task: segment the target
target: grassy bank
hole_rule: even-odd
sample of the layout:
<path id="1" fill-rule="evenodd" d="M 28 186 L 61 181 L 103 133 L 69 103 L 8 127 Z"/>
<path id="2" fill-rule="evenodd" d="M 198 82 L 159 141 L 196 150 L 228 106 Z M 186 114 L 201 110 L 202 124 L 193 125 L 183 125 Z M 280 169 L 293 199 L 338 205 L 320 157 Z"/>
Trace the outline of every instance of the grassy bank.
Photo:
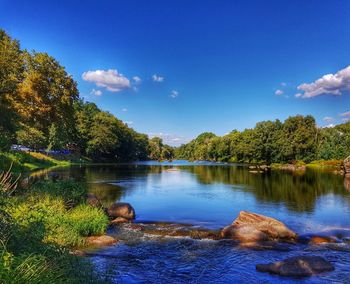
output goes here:
<path id="1" fill-rule="evenodd" d="M 66 160 L 60 160 L 41 153 L 31 152 L 0 152 L 0 171 L 7 170 L 12 164 L 12 172 L 23 172 L 30 171 L 43 168 L 47 168 L 55 166 L 67 166 L 71 164 L 71 162 Z"/>
<path id="2" fill-rule="evenodd" d="M 107 228 L 108 220 L 102 209 L 95 208 L 88 205 L 85 200 L 86 192 L 86 186 L 72 181 L 56 182 L 43 181 L 26 190 L 14 189 L 10 182 L 0 178 L 0 283 L 88 283 L 97 281 L 88 262 L 84 259 L 70 254 L 70 251 L 85 245 L 85 236 L 104 234 Z"/>
<path id="3" fill-rule="evenodd" d="M 276 163 L 271 164 L 271 169 L 274 170 L 286 170 L 299 171 L 303 171 L 307 169 L 307 168 L 311 169 L 329 171 L 337 172 L 341 172 L 342 168 L 343 162 L 342 160 L 319 160 L 317 161 L 311 161 L 313 162 L 307 164 L 302 161 L 296 161 L 296 162 L 292 164 L 288 164 Z"/>

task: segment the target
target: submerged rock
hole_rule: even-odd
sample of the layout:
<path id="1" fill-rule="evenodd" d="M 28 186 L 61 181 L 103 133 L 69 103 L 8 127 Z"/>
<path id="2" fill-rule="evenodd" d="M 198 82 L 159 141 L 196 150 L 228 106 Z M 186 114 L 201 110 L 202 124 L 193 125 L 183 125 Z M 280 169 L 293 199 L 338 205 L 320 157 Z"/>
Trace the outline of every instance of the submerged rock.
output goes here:
<path id="1" fill-rule="evenodd" d="M 131 220 L 135 219 L 135 211 L 133 207 L 128 203 L 119 202 L 112 205 L 107 209 L 107 212 L 110 218 L 116 218 L 121 217 L 126 219 Z"/>
<path id="2" fill-rule="evenodd" d="M 108 246 L 113 245 L 117 243 L 117 240 L 110 236 L 104 235 L 100 236 L 90 236 L 86 238 L 86 243 L 87 245 L 100 247 L 104 246 Z"/>
<path id="3" fill-rule="evenodd" d="M 312 236 L 309 243 L 312 244 L 316 245 L 321 244 L 331 243 L 335 243 L 338 241 L 335 238 L 323 236 Z"/>
<path id="4" fill-rule="evenodd" d="M 318 256 L 297 256 L 295 257 L 287 258 L 287 259 L 273 263 L 264 264 L 260 264 L 256 265 L 256 270 L 262 272 L 268 272 L 273 274 L 277 274 L 282 276 L 299 277 L 304 277 L 323 272 L 328 271 L 334 271 L 334 266 L 329 262 L 323 258 Z"/>
<path id="5" fill-rule="evenodd" d="M 289 244 L 283 243 L 284 244 L 271 241 L 267 241 L 265 242 L 247 242 L 241 243 L 239 247 L 243 249 L 248 249 L 258 251 L 271 250 L 275 251 L 288 252 L 292 250 Z"/>
<path id="6" fill-rule="evenodd" d="M 224 228 L 221 232 L 221 238 L 227 238 L 237 240 L 241 242 L 253 242 L 276 241 L 286 241 L 293 242 L 297 236 L 296 233 L 291 230 L 283 223 L 273 218 L 258 214 L 245 211 L 240 211 L 239 215 L 236 219 L 231 225 Z"/>
<path id="7" fill-rule="evenodd" d="M 116 218 L 111 221 L 110 220 L 110 225 L 115 225 L 125 223 L 127 223 L 131 221 L 127 219 L 122 217 L 118 217 Z"/>

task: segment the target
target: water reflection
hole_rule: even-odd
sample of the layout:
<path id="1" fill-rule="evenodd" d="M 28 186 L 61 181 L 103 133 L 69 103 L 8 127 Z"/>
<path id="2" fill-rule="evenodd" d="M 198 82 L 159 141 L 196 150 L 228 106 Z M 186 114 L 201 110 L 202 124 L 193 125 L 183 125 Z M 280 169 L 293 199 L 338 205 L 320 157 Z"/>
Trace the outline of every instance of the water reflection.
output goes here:
<path id="1" fill-rule="evenodd" d="M 87 166 L 75 166 L 68 168 L 61 168 L 42 173 L 47 177 L 57 175 L 61 178 L 73 178 L 77 180 L 86 182 L 89 190 L 99 196 L 106 205 L 122 199 L 126 196 L 138 195 L 132 191 L 144 191 L 148 189 L 148 195 L 151 190 L 161 189 L 156 193 L 161 194 L 174 187 L 178 190 L 178 196 L 170 193 L 173 202 L 184 202 L 178 199 L 182 197 L 181 188 L 194 187 L 199 189 L 191 194 L 203 194 L 216 196 L 216 189 L 221 187 L 217 185 L 226 185 L 233 191 L 242 191 L 252 194 L 258 203 L 282 204 L 289 210 L 296 212 L 313 212 L 320 197 L 332 194 L 340 197 L 350 207 L 349 191 L 345 190 L 349 183 L 342 176 L 308 169 L 303 175 L 286 172 L 275 171 L 262 174 L 256 174 L 249 172 L 248 168 L 240 165 L 226 165 L 200 164 L 182 165 L 175 162 L 175 165 L 169 164 L 164 165 L 154 164 L 101 165 Z M 210 190 L 203 190 L 210 186 Z"/>

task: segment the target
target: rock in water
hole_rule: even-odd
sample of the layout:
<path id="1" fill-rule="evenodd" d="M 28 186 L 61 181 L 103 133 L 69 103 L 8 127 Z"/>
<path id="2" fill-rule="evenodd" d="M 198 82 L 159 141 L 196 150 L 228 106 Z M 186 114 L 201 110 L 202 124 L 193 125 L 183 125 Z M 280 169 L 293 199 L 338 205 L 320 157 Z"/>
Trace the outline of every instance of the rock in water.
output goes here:
<path id="1" fill-rule="evenodd" d="M 295 257 L 287 258 L 287 259 L 273 263 L 264 264 L 260 264 L 256 265 L 257 271 L 264 272 L 268 272 L 273 274 L 277 274 L 282 276 L 299 277 L 304 277 L 323 272 L 328 271 L 334 271 L 334 266 L 329 262 L 323 258 L 318 256 L 297 256 Z"/>
<path id="2" fill-rule="evenodd" d="M 350 177 L 350 156 L 346 158 L 343 163 L 344 167 L 345 175 L 345 177 Z"/>
<path id="3" fill-rule="evenodd" d="M 115 225 L 124 223 L 128 223 L 130 220 L 127 219 L 122 217 L 118 217 L 116 218 L 111 221 L 110 220 L 110 225 Z"/>
<path id="4" fill-rule="evenodd" d="M 131 220 L 135 219 L 135 211 L 133 207 L 128 203 L 124 203 L 120 202 L 118 203 L 116 203 L 110 206 L 107 211 L 109 216 L 112 218 L 116 218 L 121 217 L 126 219 Z"/>
<path id="5" fill-rule="evenodd" d="M 273 241 L 294 241 L 297 235 L 284 224 L 276 219 L 262 215 L 249 212 L 245 211 L 241 211 L 235 221 L 231 225 L 224 228 L 221 232 L 221 237 L 226 238 L 237 240 L 241 242 L 250 242 Z"/>
<path id="6" fill-rule="evenodd" d="M 113 245 L 117 243 L 117 240 L 110 236 L 104 235 L 100 236 L 91 236 L 86 238 L 86 242 L 88 245 L 100 247 L 103 246 L 108 246 Z"/>

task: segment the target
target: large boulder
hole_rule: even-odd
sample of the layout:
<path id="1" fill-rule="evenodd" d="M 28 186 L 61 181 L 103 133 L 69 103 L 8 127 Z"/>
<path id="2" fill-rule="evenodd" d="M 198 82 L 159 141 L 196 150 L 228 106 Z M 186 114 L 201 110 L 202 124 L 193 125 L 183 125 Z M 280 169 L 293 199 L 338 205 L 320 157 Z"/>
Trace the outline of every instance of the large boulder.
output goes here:
<path id="1" fill-rule="evenodd" d="M 135 219 L 135 211 L 133 207 L 128 203 L 119 202 L 112 205 L 107 209 L 107 212 L 110 218 L 116 218 L 120 217 L 124 218 L 128 220 L 132 220 Z"/>
<path id="2" fill-rule="evenodd" d="M 287 259 L 273 263 L 264 264 L 260 264 L 256 265 L 257 271 L 264 272 L 268 272 L 273 274 L 277 274 L 282 276 L 299 277 L 304 277 L 323 272 L 328 271 L 334 271 L 334 266 L 329 262 L 323 258 L 318 256 L 297 256 L 295 257 L 287 258 Z"/>
<path id="3" fill-rule="evenodd" d="M 296 233 L 291 230 L 283 223 L 273 218 L 258 214 L 246 211 L 240 211 L 239 215 L 234 222 L 230 225 L 224 228 L 221 232 L 221 238 L 227 238 L 237 240 L 241 242 L 253 242 L 276 241 L 294 241 L 297 237 Z"/>

